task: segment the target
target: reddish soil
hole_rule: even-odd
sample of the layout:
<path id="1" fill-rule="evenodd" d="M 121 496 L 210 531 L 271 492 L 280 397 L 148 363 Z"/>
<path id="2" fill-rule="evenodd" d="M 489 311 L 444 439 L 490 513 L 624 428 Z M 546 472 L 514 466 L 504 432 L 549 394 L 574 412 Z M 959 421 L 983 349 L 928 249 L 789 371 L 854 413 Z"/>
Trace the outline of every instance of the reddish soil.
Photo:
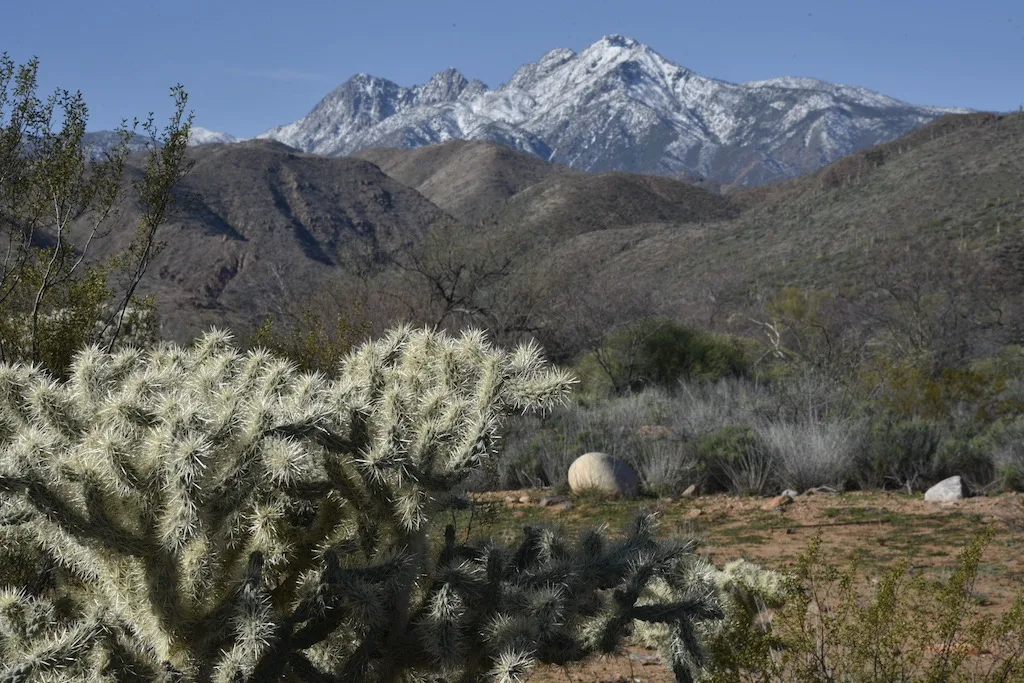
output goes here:
<path id="1" fill-rule="evenodd" d="M 568 531 L 606 521 L 613 530 L 640 505 L 661 510 L 663 534 L 694 535 L 703 542 L 700 550 L 719 564 L 739 556 L 784 571 L 820 531 L 824 559 L 844 569 L 853 557 L 860 556 L 864 586 L 870 586 L 882 570 L 909 554 L 914 567 L 938 578 L 948 576 L 964 543 L 985 527 L 994 524 L 997 534 L 987 549 L 975 586 L 979 613 L 998 615 L 1009 607 L 1015 594 L 1024 589 L 1024 496 L 1017 494 L 971 498 L 949 503 L 925 502 L 922 496 L 878 492 L 801 496 L 781 509 L 763 510 L 768 499 L 719 496 L 606 503 L 577 499 L 570 510 L 535 505 L 537 500 L 551 491 L 518 491 L 481 493 L 476 499 L 499 512 L 496 529 L 547 521 Z M 674 677 L 661 664 L 655 651 L 631 647 L 621 656 L 600 658 L 582 666 L 568 668 L 540 666 L 529 679 L 530 683 L 577 682 L 621 682 L 670 683 Z M 524 495 L 532 496 L 533 503 L 506 502 Z"/>

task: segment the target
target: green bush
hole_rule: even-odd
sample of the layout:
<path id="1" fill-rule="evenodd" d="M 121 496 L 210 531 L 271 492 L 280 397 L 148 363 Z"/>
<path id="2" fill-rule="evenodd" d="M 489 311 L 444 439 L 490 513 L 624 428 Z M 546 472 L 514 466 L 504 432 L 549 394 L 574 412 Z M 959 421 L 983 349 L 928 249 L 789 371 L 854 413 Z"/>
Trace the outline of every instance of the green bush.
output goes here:
<path id="1" fill-rule="evenodd" d="M 575 368 L 583 383 L 582 389 L 585 393 L 600 395 L 636 392 L 648 387 L 661 387 L 674 390 L 680 381 L 714 382 L 724 377 L 744 376 L 748 368 L 744 352 L 737 340 L 693 329 L 663 317 L 650 317 L 611 332 L 603 339 L 599 348 L 582 356 Z"/>
<path id="2" fill-rule="evenodd" d="M 993 445 L 991 441 L 983 436 L 961 436 L 943 439 L 939 444 L 934 458 L 931 475 L 932 481 L 939 481 L 948 477 L 959 475 L 969 491 L 976 492 L 990 491 L 998 485 L 997 470 L 992 454 Z"/>
<path id="3" fill-rule="evenodd" d="M 888 413 L 870 423 L 863 441 L 863 447 L 854 459 L 852 479 L 860 489 L 902 488 L 913 490 L 920 487 L 932 471 L 933 460 L 942 437 L 942 429 L 936 422 L 925 420 L 901 420 Z"/>
<path id="4" fill-rule="evenodd" d="M 355 304 L 351 311 L 337 316 L 330 327 L 323 317 L 308 309 L 302 311 L 297 322 L 290 326 L 275 324 L 274 317 L 268 315 L 251 336 L 248 343 L 249 348 L 265 348 L 276 355 L 289 359 L 303 372 L 319 372 L 329 375 L 333 374 L 346 354 L 367 336 L 370 328 L 369 322 L 362 317 L 360 306 Z"/>
<path id="5" fill-rule="evenodd" d="M 700 438 L 697 443 L 699 458 L 704 470 L 707 484 L 711 491 L 727 491 L 738 495 L 761 494 L 776 483 L 775 463 L 769 450 L 760 441 L 752 428 L 744 426 L 728 426 Z"/>

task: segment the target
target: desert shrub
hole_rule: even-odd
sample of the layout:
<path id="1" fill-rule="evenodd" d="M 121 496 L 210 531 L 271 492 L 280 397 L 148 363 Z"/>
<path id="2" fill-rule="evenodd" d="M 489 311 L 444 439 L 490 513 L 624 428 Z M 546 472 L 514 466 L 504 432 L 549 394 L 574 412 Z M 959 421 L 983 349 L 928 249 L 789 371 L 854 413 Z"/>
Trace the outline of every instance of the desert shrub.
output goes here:
<path id="1" fill-rule="evenodd" d="M 290 325 L 275 323 L 273 316 L 268 315 L 250 337 L 248 344 L 249 348 L 265 348 L 276 355 L 289 359 L 303 372 L 320 372 L 329 375 L 336 371 L 342 358 L 367 337 L 370 325 L 362 316 L 360 306 L 355 302 L 350 310 L 337 315 L 330 326 L 324 316 L 315 313 L 309 309 L 302 310 L 297 320 Z"/>
<path id="2" fill-rule="evenodd" d="M 991 454 L 1000 486 L 1005 488 L 1018 491 L 1024 491 L 1024 417 L 1018 417 L 1011 421 L 1006 420 L 997 422 L 990 427 L 986 435 L 988 441 L 991 445 Z"/>
<path id="3" fill-rule="evenodd" d="M 896 681 L 931 683 L 942 681 L 975 681 L 981 683 L 1006 683 L 1023 679 L 1024 666 L 1024 592 L 1019 593 L 1010 609 L 997 619 L 977 616 L 973 588 L 984 550 L 991 537 L 991 529 L 967 544 L 958 557 L 957 567 L 946 582 L 929 581 L 913 571 L 907 558 L 880 576 L 871 596 L 862 595 L 856 562 L 844 571 L 821 558 L 821 537 L 815 538 L 795 564 L 783 605 L 776 610 L 769 626 L 750 624 L 752 634 L 732 636 L 731 643 L 737 651 L 720 666 L 708 668 L 699 680 L 760 683 L 820 683 L 846 681 L 885 683 Z M 979 653 L 989 653 L 984 657 L 972 657 Z"/>
<path id="4" fill-rule="evenodd" d="M 996 465 L 992 455 L 993 445 L 989 439 L 982 435 L 971 436 L 967 435 L 945 437 L 937 447 L 931 471 L 931 481 L 938 481 L 952 476 L 959 475 L 968 489 L 973 492 L 991 491 L 998 486 Z"/>
<path id="5" fill-rule="evenodd" d="M 704 469 L 706 481 L 711 490 L 727 491 L 738 495 L 761 494 L 776 483 L 776 464 L 770 452 L 759 439 L 755 430 L 750 427 L 729 426 L 707 435 L 698 440 L 697 445 L 700 461 Z"/>
<path id="6" fill-rule="evenodd" d="M 48 595 L 32 596 L 22 587 L 0 588 L 0 679 L 271 681 L 522 680 L 536 661 L 563 664 L 614 651 L 637 620 L 665 623 L 671 627 L 663 650 L 679 681 L 689 681 L 704 662 L 701 644 L 694 636 L 701 622 L 723 616 L 714 589 L 684 567 L 698 561 L 692 544 L 657 541 L 653 516 L 641 515 L 614 543 L 595 530 L 571 544 L 552 532 L 528 527 L 514 546 L 456 534 L 452 513 L 471 504 L 459 488 L 472 471 L 490 465 L 501 420 L 511 412 L 550 408 L 567 395 L 571 377 L 545 368 L 535 345 L 501 352 L 474 332 L 455 339 L 431 331 L 400 328 L 346 356 L 335 380 L 297 371 L 293 364 L 263 351 L 238 353 L 226 333 L 210 332 L 187 349 L 171 345 L 106 353 L 92 346 L 77 354 L 69 381 L 56 381 L 38 366 L 0 365 L 0 538 L 5 546 L 39 548 L 66 576 Z M 684 575 L 693 581 L 673 581 L 667 602 L 637 604 L 649 581 Z"/>
<path id="7" fill-rule="evenodd" d="M 1024 413 L 1024 401 L 1015 390 L 1020 378 L 1012 346 L 999 356 L 980 360 L 964 367 L 947 367 L 934 370 L 882 356 L 875 359 L 874 364 L 864 374 L 860 381 L 872 386 L 876 404 L 903 417 L 985 424 L 1000 418 Z"/>
<path id="8" fill-rule="evenodd" d="M 852 480 L 862 489 L 901 488 L 912 490 L 921 486 L 930 473 L 934 456 L 942 437 L 942 428 L 936 422 L 925 420 L 902 420 L 889 413 L 870 422 L 865 429 L 862 446 L 853 462 Z"/>
<path id="9" fill-rule="evenodd" d="M 695 440 L 728 426 L 739 426 L 756 424 L 764 420 L 778 419 L 778 405 L 774 395 L 765 385 L 746 378 L 723 378 L 714 383 L 680 382 L 673 396 L 672 409 L 666 423 L 677 431 Z"/>
<path id="10" fill-rule="evenodd" d="M 858 429 L 849 423 L 814 421 L 799 423 L 772 422 L 758 424 L 756 431 L 760 440 L 768 450 L 777 464 L 779 482 L 783 487 L 803 491 L 816 486 L 828 486 L 841 489 L 848 480 L 853 462 L 860 445 Z"/>
<path id="11" fill-rule="evenodd" d="M 639 391 L 647 387 L 661 387 L 674 389 L 679 381 L 714 382 L 721 378 L 743 376 L 747 370 L 747 363 L 742 346 L 734 339 L 690 328 L 663 317 L 650 317 L 609 333 L 602 341 L 599 347 L 581 358 L 575 368 L 582 381 L 581 389 L 584 393 L 597 395 L 620 394 Z"/>
<path id="12" fill-rule="evenodd" d="M 695 443 L 663 440 L 652 440 L 637 445 L 630 460 L 638 475 L 642 490 L 660 496 L 667 496 L 680 493 L 692 484 L 703 490 L 705 486 L 705 472 L 699 457 L 699 452 Z"/>

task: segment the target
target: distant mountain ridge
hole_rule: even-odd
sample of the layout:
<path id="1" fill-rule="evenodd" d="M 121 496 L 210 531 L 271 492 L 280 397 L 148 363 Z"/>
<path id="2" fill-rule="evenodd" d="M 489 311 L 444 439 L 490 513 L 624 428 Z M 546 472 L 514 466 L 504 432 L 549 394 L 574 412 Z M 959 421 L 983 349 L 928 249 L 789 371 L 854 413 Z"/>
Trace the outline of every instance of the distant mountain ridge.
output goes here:
<path id="1" fill-rule="evenodd" d="M 811 78 L 786 77 L 735 84 L 703 76 L 674 63 L 647 46 L 622 35 L 608 35 L 578 53 L 562 47 L 550 51 L 538 61 L 522 65 L 506 83 L 494 89 L 449 67 L 422 85 L 403 87 L 389 80 L 360 72 L 326 95 L 303 119 L 269 129 L 255 137 L 277 140 L 305 152 L 328 156 L 348 155 L 375 148 L 417 148 L 453 140 L 494 142 L 584 172 L 619 171 L 698 179 L 709 187 L 762 185 L 804 175 L 852 153 L 898 137 L 947 113 L 971 113 L 969 109 L 913 105 L 860 87 L 836 84 Z M 195 128 L 191 144 L 238 142 L 234 136 Z M 102 153 L 100 140 L 92 148 Z"/>
<path id="2" fill-rule="evenodd" d="M 379 77 L 359 73 L 327 95 L 302 119 L 264 132 L 256 137 L 274 139 L 307 152 L 333 156 L 379 147 L 415 148 L 455 139 L 496 142 L 586 172 L 619 171 L 664 175 L 690 174 L 732 185 L 758 185 L 802 175 L 854 152 L 904 134 L 947 113 L 965 113 L 970 110 L 913 105 L 861 88 L 806 78 L 783 78 L 739 84 L 706 78 L 668 60 L 644 44 L 620 35 L 609 35 L 578 53 L 568 49 L 554 49 L 536 62 L 521 66 L 507 83 L 492 90 L 480 81 L 469 81 L 454 68 L 440 72 L 424 85 L 406 88 Z"/>

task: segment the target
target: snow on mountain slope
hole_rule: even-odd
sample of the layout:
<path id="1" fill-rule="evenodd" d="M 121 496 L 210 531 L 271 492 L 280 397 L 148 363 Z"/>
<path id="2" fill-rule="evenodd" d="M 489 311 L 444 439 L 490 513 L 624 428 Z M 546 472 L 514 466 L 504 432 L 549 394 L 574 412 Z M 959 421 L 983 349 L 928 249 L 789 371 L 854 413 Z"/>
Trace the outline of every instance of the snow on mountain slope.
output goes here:
<path id="1" fill-rule="evenodd" d="M 242 139 L 226 133 L 214 131 L 201 127 L 192 125 L 190 132 L 189 146 L 194 146 L 206 144 L 227 143 L 233 143 L 242 141 Z"/>
<path id="2" fill-rule="evenodd" d="M 493 90 L 479 81 L 470 82 L 454 68 L 440 72 L 424 85 L 405 88 L 381 78 L 359 73 L 327 95 L 303 119 L 265 131 L 256 137 L 274 139 L 315 154 L 342 155 L 380 146 L 412 148 L 454 139 L 495 141 L 585 171 L 618 170 L 659 174 L 692 173 L 726 183 L 761 184 L 805 173 L 855 151 L 901 135 L 945 113 L 969 110 L 912 105 L 859 87 L 839 85 L 808 78 L 782 78 L 738 84 L 703 77 L 668 60 L 650 48 L 630 38 L 610 34 L 578 53 L 563 48 L 552 50 L 536 62 L 521 66 L 507 83 Z"/>

